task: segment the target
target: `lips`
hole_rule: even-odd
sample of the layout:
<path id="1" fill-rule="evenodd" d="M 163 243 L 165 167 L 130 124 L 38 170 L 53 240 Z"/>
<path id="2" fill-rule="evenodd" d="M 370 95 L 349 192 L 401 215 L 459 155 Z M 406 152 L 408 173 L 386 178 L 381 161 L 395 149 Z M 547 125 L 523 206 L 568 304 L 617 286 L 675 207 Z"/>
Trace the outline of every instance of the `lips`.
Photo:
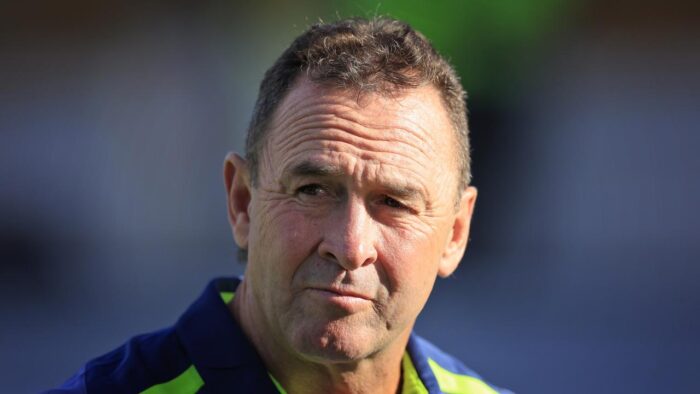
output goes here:
<path id="1" fill-rule="evenodd" d="M 366 300 L 371 302 L 372 298 L 360 292 L 355 291 L 351 290 L 338 288 L 334 287 L 311 287 L 308 289 L 319 291 L 330 293 L 342 297 L 349 297 L 361 299 Z"/>
<path id="2" fill-rule="evenodd" d="M 360 298 L 371 302 L 372 298 L 362 293 L 350 290 L 345 289 L 333 288 L 321 288 L 317 290 L 325 291 L 336 294 L 342 297 L 349 297 Z"/>
<path id="3" fill-rule="evenodd" d="M 319 313 L 326 313 L 331 310 L 333 310 L 334 317 L 337 311 L 342 311 L 342 314 L 351 314 L 358 313 L 372 309 L 374 304 L 373 300 L 365 294 L 354 290 L 343 289 L 332 287 L 310 287 L 305 290 L 305 295 L 309 297 L 314 306 L 318 306 L 323 308 L 318 309 Z"/>

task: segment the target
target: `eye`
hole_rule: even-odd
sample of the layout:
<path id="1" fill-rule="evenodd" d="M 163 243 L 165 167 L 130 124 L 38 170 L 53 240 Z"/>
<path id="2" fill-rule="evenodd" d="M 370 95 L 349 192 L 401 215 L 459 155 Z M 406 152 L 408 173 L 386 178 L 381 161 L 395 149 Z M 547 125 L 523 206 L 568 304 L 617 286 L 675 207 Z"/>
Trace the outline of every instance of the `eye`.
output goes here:
<path id="1" fill-rule="evenodd" d="M 321 185 L 317 184 L 310 184 L 304 185 L 295 190 L 298 195 L 314 196 L 319 196 L 324 194 L 328 194 L 327 190 Z"/>
<path id="2" fill-rule="evenodd" d="M 407 207 L 403 204 L 397 200 L 393 198 L 388 196 L 384 196 L 382 200 L 382 203 L 387 206 L 391 208 L 400 209 L 407 209 Z"/>

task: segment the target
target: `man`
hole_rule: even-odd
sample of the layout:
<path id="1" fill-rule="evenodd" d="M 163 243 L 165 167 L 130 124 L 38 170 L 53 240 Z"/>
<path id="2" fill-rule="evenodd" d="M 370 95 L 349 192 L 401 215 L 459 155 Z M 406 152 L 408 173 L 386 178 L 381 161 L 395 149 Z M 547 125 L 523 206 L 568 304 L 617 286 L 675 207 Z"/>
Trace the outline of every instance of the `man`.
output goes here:
<path id="1" fill-rule="evenodd" d="M 122 347 L 85 365 L 61 390 L 79 392 L 211 393 L 226 392 L 263 393 L 499 393 L 456 360 L 411 332 L 416 319 L 427 300 L 437 276 L 447 277 L 455 270 L 465 251 L 477 191 L 471 186 L 468 133 L 463 89 L 455 72 L 424 37 L 405 24 L 394 20 L 376 19 L 371 21 L 351 20 L 313 26 L 294 41 L 264 76 L 248 134 L 245 158 L 231 152 L 225 159 L 224 172 L 229 218 L 236 244 L 246 253 L 247 266 L 243 279 L 216 279 L 172 328 L 135 338 Z"/>

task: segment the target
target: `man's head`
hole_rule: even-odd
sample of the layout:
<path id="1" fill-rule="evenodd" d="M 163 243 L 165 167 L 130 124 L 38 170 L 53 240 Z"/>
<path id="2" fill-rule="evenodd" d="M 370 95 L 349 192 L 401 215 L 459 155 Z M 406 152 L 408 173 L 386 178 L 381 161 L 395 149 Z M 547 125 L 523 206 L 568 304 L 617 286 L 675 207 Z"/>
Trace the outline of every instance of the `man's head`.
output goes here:
<path id="1" fill-rule="evenodd" d="M 257 182 L 259 159 L 265 144 L 269 122 L 280 103 L 298 79 L 303 76 L 320 85 L 356 92 L 358 96 L 364 93 L 375 93 L 390 96 L 409 89 L 430 85 L 438 90 L 455 132 L 460 193 L 471 181 L 469 134 L 468 130 L 465 92 L 454 69 L 433 47 L 423 35 L 404 22 L 388 19 L 351 19 L 329 24 L 316 24 L 297 38 L 265 74 L 261 83 L 246 141 L 246 159 L 249 165 L 253 183 Z"/>
<path id="2" fill-rule="evenodd" d="M 257 332 L 265 337 L 265 346 L 276 348 L 297 359 L 321 363 L 354 362 L 401 349 L 438 276 L 449 276 L 456 268 L 466 247 L 476 190 L 468 186 L 469 172 L 467 132 L 463 92 L 452 69 L 441 59 L 424 38 L 403 23 L 382 20 L 369 22 L 355 20 L 313 27 L 296 40 L 265 76 L 249 136 L 247 161 L 232 153 L 227 158 L 224 173 L 229 201 L 229 217 L 237 244 L 249 252 L 243 286 L 247 293 L 244 307 Z"/>

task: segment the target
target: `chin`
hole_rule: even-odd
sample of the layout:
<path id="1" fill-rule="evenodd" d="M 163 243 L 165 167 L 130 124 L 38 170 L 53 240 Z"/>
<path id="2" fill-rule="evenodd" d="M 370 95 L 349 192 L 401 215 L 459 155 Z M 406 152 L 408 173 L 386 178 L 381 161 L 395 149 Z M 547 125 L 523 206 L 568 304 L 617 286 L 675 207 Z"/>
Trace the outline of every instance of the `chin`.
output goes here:
<path id="1" fill-rule="evenodd" d="M 335 321 L 320 327 L 303 329 L 291 338 L 291 343 L 294 350 L 304 358 L 319 363 L 352 363 L 366 358 L 376 351 L 376 341 L 379 333 L 373 333 L 366 328 L 351 327 L 344 327 L 342 323 Z"/>

